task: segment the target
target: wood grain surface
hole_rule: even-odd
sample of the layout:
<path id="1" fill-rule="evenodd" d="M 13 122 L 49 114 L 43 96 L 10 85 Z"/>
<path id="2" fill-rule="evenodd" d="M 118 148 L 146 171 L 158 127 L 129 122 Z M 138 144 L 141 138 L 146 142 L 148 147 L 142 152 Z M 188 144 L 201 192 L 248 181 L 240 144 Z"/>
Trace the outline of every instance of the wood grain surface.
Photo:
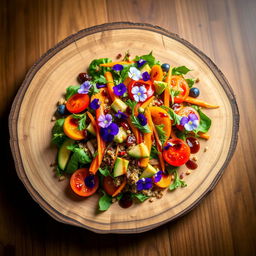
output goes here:
<path id="1" fill-rule="evenodd" d="M 1 59 L 0 107 L 1 119 L 1 150 L 2 176 L 0 180 L 0 255 L 256 255 L 255 239 L 256 235 L 255 201 L 256 138 L 254 130 L 255 124 L 255 94 L 253 94 L 256 64 L 256 53 L 255 49 L 256 37 L 256 6 L 255 1 L 146 1 L 17 1 L 1 1 L 0 27 L 2 36 L 0 43 Z M 8 130 L 7 121 L 12 101 L 27 71 L 40 56 L 59 41 L 81 29 L 102 23 L 123 21 L 146 22 L 161 26 L 185 38 L 207 54 L 220 68 L 228 79 L 237 97 L 241 119 L 238 146 L 233 158 L 215 189 L 200 205 L 187 215 L 178 220 L 146 233 L 135 235 L 98 235 L 85 230 L 61 224 L 50 218 L 29 196 L 16 174 L 8 143 Z"/>

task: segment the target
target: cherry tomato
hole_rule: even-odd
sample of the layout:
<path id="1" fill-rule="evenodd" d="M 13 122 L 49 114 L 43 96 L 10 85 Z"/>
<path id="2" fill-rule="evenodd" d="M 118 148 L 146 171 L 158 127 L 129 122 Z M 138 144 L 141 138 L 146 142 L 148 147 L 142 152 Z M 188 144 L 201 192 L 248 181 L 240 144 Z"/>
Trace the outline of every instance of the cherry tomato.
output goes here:
<path id="1" fill-rule="evenodd" d="M 86 187 L 85 181 L 86 177 L 87 177 L 90 175 L 88 169 L 86 168 L 82 168 L 77 170 L 72 174 L 70 181 L 70 185 L 73 191 L 78 195 L 83 197 L 87 197 L 95 193 L 97 190 L 99 186 L 99 181 L 98 176 L 95 175 L 94 178 L 94 186 L 91 188 L 87 186 Z"/>
<path id="2" fill-rule="evenodd" d="M 81 94 L 77 93 L 70 97 L 67 102 L 66 105 L 67 110 L 71 113 L 79 113 L 83 111 L 89 106 L 90 100 L 89 96 L 86 94 Z"/>
<path id="3" fill-rule="evenodd" d="M 178 115 L 184 117 L 184 116 L 187 117 L 190 115 L 188 114 L 194 114 L 198 117 L 199 123 L 200 121 L 200 116 L 199 114 L 194 108 L 190 107 L 184 107 L 180 109 L 177 112 Z M 176 126 L 179 130 L 183 130 L 184 128 L 184 126 L 180 125 L 176 125 Z"/>
<path id="4" fill-rule="evenodd" d="M 174 97 L 174 102 L 176 103 L 180 103 L 184 101 L 185 99 L 189 94 L 189 90 L 190 90 L 188 85 L 185 79 L 181 76 L 172 76 L 171 83 L 171 87 L 172 85 L 173 89 L 180 91 L 180 93 L 179 95 Z"/>
<path id="5" fill-rule="evenodd" d="M 134 99 L 134 97 L 131 91 L 132 91 L 132 88 L 136 86 L 140 87 L 141 86 L 145 86 L 146 90 L 146 93 L 147 97 L 144 101 L 140 101 L 142 102 L 146 101 L 148 98 L 154 95 L 155 89 L 153 84 L 150 80 L 146 81 L 141 80 L 135 81 L 133 80 L 129 83 L 128 88 L 128 92 L 129 96 L 133 101 Z"/>
<path id="6" fill-rule="evenodd" d="M 171 165 L 176 166 L 180 166 L 184 164 L 189 160 L 190 154 L 190 150 L 189 146 L 182 140 L 177 138 L 175 139 L 171 139 L 167 141 L 164 145 L 163 154 L 164 160 Z"/>
<path id="7" fill-rule="evenodd" d="M 78 130 L 78 121 L 71 116 L 73 115 L 70 115 L 65 119 L 64 123 L 63 128 L 64 133 L 70 138 L 74 140 L 81 140 L 85 139 L 86 135 L 86 131 L 84 130 Z"/>

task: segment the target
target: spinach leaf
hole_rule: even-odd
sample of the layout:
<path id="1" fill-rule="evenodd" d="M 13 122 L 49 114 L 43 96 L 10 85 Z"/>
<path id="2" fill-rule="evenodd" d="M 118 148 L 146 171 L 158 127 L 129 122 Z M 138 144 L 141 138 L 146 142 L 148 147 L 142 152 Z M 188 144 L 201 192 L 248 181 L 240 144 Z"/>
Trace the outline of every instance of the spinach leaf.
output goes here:
<path id="1" fill-rule="evenodd" d="M 60 118 L 62 119 L 58 119 L 55 123 L 52 130 L 52 140 L 51 138 L 52 143 L 53 143 L 59 147 L 61 146 L 66 139 L 67 138 L 63 131 L 63 127 L 65 119 L 66 118 Z"/>
<path id="2" fill-rule="evenodd" d="M 99 200 L 98 205 L 99 203 L 99 209 L 100 211 L 104 211 L 108 210 L 112 203 L 112 197 L 110 195 L 106 194 L 106 192 L 102 190 L 103 194 L 103 195 Z"/>
<path id="3" fill-rule="evenodd" d="M 105 169 L 99 168 L 99 172 L 104 176 L 112 176 L 108 167 L 105 167 Z"/>
<path id="4" fill-rule="evenodd" d="M 61 118 L 57 120 L 56 121 L 54 125 L 52 130 L 52 134 L 54 134 L 63 132 L 63 127 L 65 119 L 66 118 Z"/>
<path id="5" fill-rule="evenodd" d="M 181 66 L 177 67 L 174 67 L 172 70 L 172 75 L 181 75 L 186 74 L 190 71 L 191 71 L 190 69 L 185 66 Z"/>
<path id="6" fill-rule="evenodd" d="M 78 119 L 78 130 L 84 130 L 86 127 L 86 113 L 82 113 L 84 114 L 73 114 L 72 117 L 76 119 Z"/>
<path id="7" fill-rule="evenodd" d="M 100 64 L 104 64 L 107 63 L 112 62 L 112 60 L 108 58 L 102 58 L 100 59 L 94 59 L 90 64 L 88 70 L 89 75 L 92 76 L 93 80 L 101 78 L 100 77 L 100 75 L 103 75 L 104 77 L 104 73 L 109 70 L 111 69 L 106 67 L 101 67 Z"/>
<path id="8" fill-rule="evenodd" d="M 174 190 L 179 187 L 186 187 L 187 185 L 184 181 L 179 178 L 178 171 L 178 167 L 169 167 L 168 169 L 167 167 L 167 172 L 168 170 L 169 174 L 173 174 L 174 175 L 174 179 L 173 183 L 169 186 L 169 190 Z"/>
<path id="9" fill-rule="evenodd" d="M 197 106 L 196 105 L 192 105 L 190 106 L 194 108 L 194 109 L 198 111 L 200 118 L 200 122 L 198 128 L 195 130 L 193 131 L 197 134 L 199 132 L 205 133 L 210 129 L 211 125 L 211 120 L 207 115 L 203 113 L 201 109 Z"/>
<path id="10" fill-rule="evenodd" d="M 154 56 L 152 54 L 152 50 L 149 54 L 140 56 L 136 56 L 134 60 L 135 61 L 139 61 L 141 59 L 145 60 L 146 62 L 147 60 L 147 64 L 151 67 L 154 65 L 159 65 L 160 63 L 160 62 L 156 60 Z"/>
<path id="11" fill-rule="evenodd" d="M 191 88 L 192 88 L 195 82 L 195 79 L 185 79 L 190 89 Z"/>
<path id="12" fill-rule="evenodd" d="M 78 92 L 78 89 L 81 87 L 79 85 L 75 85 L 73 86 L 69 86 L 66 90 L 66 100 L 67 100 L 72 96 Z"/>
<path id="13" fill-rule="evenodd" d="M 159 140 L 160 140 L 163 145 L 164 143 L 165 142 L 167 138 L 166 134 L 164 130 L 164 124 L 160 124 L 162 125 L 155 125 L 159 138 Z"/>
<path id="14" fill-rule="evenodd" d="M 132 198 L 136 198 L 141 202 L 143 202 L 149 198 L 149 197 L 141 193 L 137 194 L 133 193 L 135 194 L 132 194 Z"/>

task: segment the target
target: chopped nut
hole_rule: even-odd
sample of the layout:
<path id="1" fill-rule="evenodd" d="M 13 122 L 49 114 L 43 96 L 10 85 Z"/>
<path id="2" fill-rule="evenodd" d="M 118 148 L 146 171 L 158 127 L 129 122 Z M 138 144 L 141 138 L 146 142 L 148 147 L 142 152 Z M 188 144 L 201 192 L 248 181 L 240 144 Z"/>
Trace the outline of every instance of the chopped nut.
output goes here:
<path id="1" fill-rule="evenodd" d="M 59 177 L 59 181 L 62 181 L 66 179 L 67 178 L 63 175 Z"/>
<path id="2" fill-rule="evenodd" d="M 50 167 L 53 167 L 57 165 L 57 163 L 55 162 L 53 163 L 52 164 L 51 162 Z"/>
<path id="3" fill-rule="evenodd" d="M 112 198 L 112 203 L 114 203 L 118 200 L 116 198 Z"/>
<path id="4" fill-rule="evenodd" d="M 186 172 L 186 175 L 190 175 L 191 173 L 190 169 L 189 171 L 188 169 Z"/>
<path id="5" fill-rule="evenodd" d="M 207 145 L 204 149 L 204 153 L 205 152 L 208 150 L 208 146 Z"/>
<path id="6" fill-rule="evenodd" d="M 62 105 L 66 103 L 66 100 L 63 98 L 62 98 L 58 101 L 58 105 Z"/>
<path id="7" fill-rule="evenodd" d="M 128 133 L 126 134 L 131 134 L 131 131 L 129 130 L 125 131 Z"/>
<path id="8" fill-rule="evenodd" d="M 109 102 L 109 99 L 106 98 L 104 102 L 107 103 Z"/>
<path id="9" fill-rule="evenodd" d="M 199 78 L 196 78 L 195 82 L 197 83 L 201 80 Z"/>
<path id="10" fill-rule="evenodd" d="M 56 119 L 56 117 L 54 115 L 51 119 L 51 121 L 55 121 Z"/>
<path id="11" fill-rule="evenodd" d="M 115 57 L 118 59 L 120 59 L 122 56 L 122 54 L 120 53 Z"/>
<path id="12" fill-rule="evenodd" d="M 150 198 L 149 201 L 150 202 L 152 203 L 154 200 L 153 198 Z"/>
<path id="13" fill-rule="evenodd" d="M 183 179 L 184 178 L 184 174 L 183 171 L 180 175 L 180 179 Z"/>
<path id="14" fill-rule="evenodd" d="M 193 156 L 192 159 L 194 161 L 198 161 L 198 160 L 197 156 Z"/>
<path id="15" fill-rule="evenodd" d="M 174 175 L 172 175 L 171 178 L 172 182 L 174 179 Z"/>

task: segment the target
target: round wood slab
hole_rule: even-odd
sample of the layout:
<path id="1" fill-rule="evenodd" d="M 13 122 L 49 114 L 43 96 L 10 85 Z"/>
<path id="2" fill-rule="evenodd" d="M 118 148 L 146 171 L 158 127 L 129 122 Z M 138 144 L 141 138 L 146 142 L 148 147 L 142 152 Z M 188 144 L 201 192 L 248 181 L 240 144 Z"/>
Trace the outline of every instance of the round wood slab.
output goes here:
<path id="1" fill-rule="evenodd" d="M 58 44 L 39 59 L 29 71 L 14 101 L 9 119 L 10 141 L 18 175 L 33 198 L 39 205 L 55 219 L 64 223 L 80 226 L 99 233 L 137 233 L 152 229 L 185 214 L 198 204 L 206 194 L 213 189 L 231 158 L 235 149 L 239 124 L 239 113 L 233 92 L 224 76 L 211 60 L 191 44 L 178 36 L 158 27 L 146 24 L 136 24 L 124 22 L 101 25 L 86 29 L 70 36 Z M 200 81 L 197 85 L 201 92 L 200 98 L 220 106 L 220 109 L 204 110 L 212 119 L 212 126 L 209 132 L 211 137 L 209 141 L 201 140 L 201 151 L 197 154 L 199 167 L 184 179 L 189 186 L 171 192 L 167 191 L 164 197 L 151 203 L 147 201 L 141 204 L 136 204 L 127 209 L 123 209 L 117 204 L 113 204 L 108 211 L 101 213 L 97 211 L 99 194 L 85 199 L 76 198 L 70 191 L 68 180 L 61 182 L 55 177 L 53 169 L 50 164 L 56 161 L 56 148 L 50 144 L 52 124 L 51 119 L 56 109 L 56 103 L 64 94 L 66 87 L 77 84 L 76 80 L 78 73 L 85 71 L 92 60 L 96 58 L 108 57 L 115 60 L 118 53 L 123 53 L 129 49 L 132 56 L 147 54 L 152 50 L 155 57 L 163 63 L 169 63 L 173 66 L 185 65 L 194 71 L 189 73 L 191 77 L 199 77 Z M 208 150 L 204 152 L 206 145 Z"/>

